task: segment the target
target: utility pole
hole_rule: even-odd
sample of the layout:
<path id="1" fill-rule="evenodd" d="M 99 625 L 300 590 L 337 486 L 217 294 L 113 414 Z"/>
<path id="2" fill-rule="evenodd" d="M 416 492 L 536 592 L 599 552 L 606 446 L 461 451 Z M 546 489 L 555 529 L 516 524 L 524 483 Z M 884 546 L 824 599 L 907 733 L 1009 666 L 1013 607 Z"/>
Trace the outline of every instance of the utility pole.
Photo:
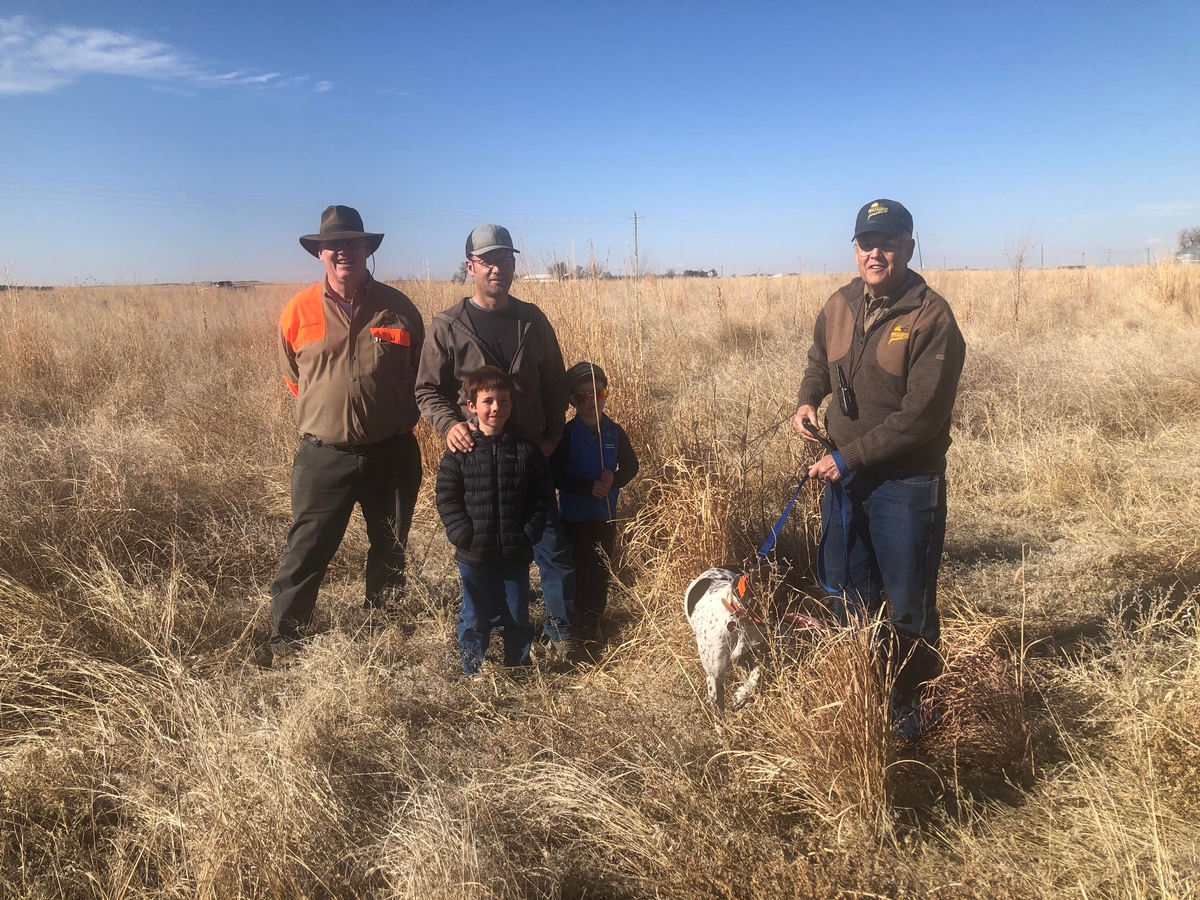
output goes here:
<path id="1" fill-rule="evenodd" d="M 1114 250 L 1110 248 L 1105 250 L 1106 260 L 1106 267 L 1111 265 L 1111 260 Z"/>
<path id="2" fill-rule="evenodd" d="M 1146 258 L 1147 264 L 1149 267 L 1150 263 L 1150 249 L 1148 246 L 1146 249 Z"/>
<path id="3" fill-rule="evenodd" d="M 638 243 L 638 219 L 646 216 L 639 216 L 635 211 L 632 217 L 634 225 L 635 261 L 635 280 L 640 281 L 640 263 Z"/>
<path id="4" fill-rule="evenodd" d="M 1044 243 L 1040 244 L 1041 257 L 1041 261 L 1040 268 L 1044 270 Z"/>
<path id="5" fill-rule="evenodd" d="M 923 258 L 921 250 L 921 246 L 919 238 L 919 233 L 917 233 L 913 236 L 915 237 L 918 251 L 919 268 L 922 270 L 924 269 L 923 264 Z"/>
<path id="6" fill-rule="evenodd" d="M 1085 252 L 1081 252 L 1081 266 L 1086 266 L 1086 254 Z"/>

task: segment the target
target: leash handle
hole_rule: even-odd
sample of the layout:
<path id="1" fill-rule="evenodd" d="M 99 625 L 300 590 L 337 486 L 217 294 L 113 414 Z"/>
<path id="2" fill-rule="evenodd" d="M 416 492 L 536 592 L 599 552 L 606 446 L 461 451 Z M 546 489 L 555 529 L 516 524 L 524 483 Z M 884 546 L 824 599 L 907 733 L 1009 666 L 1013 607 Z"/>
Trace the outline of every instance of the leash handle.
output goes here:
<path id="1" fill-rule="evenodd" d="M 766 558 L 773 549 L 802 489 L 809 479 L 807 471 L 800 481 L 791 498 L 785 507 L 782 513 L 758 552 L 759 557 Z"/>
<path id="2" fill-rule="evenodd" d="M 836 448 L 832 444 L 820 431 L 818 427 L 808 419 L 804 419 L 803 424 L 806 430 L 830 453 L 834 452 Z"/>

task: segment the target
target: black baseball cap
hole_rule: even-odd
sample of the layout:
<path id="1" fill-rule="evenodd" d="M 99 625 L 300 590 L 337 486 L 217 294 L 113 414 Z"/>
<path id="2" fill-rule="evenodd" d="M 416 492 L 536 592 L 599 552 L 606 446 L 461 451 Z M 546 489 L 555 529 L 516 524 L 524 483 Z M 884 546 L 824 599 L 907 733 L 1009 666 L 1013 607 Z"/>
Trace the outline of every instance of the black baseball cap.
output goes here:
<path id="1" fill-rule="evenodd" d="M 854 235 L 854 240 L 864 233 L 877 232 L 897 237 L 911 238 L 913 233 L 913 220 L 909 211 L 900 203 L 887 199 L 878 199 L 863 206 L 858 213 Z"/>

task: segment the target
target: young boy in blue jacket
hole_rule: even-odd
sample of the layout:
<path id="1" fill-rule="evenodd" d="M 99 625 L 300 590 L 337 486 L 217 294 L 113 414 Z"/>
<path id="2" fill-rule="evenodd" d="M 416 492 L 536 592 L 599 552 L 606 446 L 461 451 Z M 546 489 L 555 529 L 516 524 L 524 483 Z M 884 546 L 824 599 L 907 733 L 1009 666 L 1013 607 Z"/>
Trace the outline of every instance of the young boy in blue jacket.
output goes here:
<path id="1" fill-rule="evenodd" d="M 505 432 L 515 387 L 511 378 L 498 368 L 486 365 L 464 379 L 474 446 L 470 452 L 445 450 L 436 479 L 436 505 L 459 564 L 463 596 L 457 634 L 464 675 L 469 678 L 479 674 L 488 644 L 493 621 L 501 623 L 504 639 L 504 665 L 529 666 L 533 629 L 529 621 L 529 567 L 533 559 L 533 548 L 542 536 L 555 495 L 545 456 L 538 445 Z"/>
<path id="2" fill-rule="evenodd" d="M 576 416 L 567 424 L 560 442 L 550 458 L 550 469 L 560 494 L 560 514 L 567 538 L 573 549 L 577 585 L 576 604 L 585 638 L 599 638 L 600 621 L 606 607 L 610 557 L 615 543 L 618 494 L 637 474 L 639 463 L 625 431 L 603 413 L 607 391 L 607 377 L 599 366 L 581 361 L 566 372 Z"/>

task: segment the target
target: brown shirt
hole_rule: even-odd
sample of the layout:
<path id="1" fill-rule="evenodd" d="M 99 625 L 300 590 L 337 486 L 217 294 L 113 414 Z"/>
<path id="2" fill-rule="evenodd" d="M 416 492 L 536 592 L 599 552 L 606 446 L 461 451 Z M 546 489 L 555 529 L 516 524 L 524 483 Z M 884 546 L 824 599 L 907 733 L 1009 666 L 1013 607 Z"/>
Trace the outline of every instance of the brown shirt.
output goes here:
<path id="1" fill-rule="evenodd" d="M 868 332 L 878 319 L 890 308 L 894 301 L 894 297 L 886 295 L 875 297 L 870 287 L 865 285 L 865 313 L 864 330 Z M 909 285 L 910 273 L 896 291 L 894 296 L 903 296 Z"/>
<path id="2" fill-rule="evenodd" d="M 325 283 L 314 284 L 292 297 L 281 315 L 279 347 L 281 368 L 285 382 L 297 398 L 298 429 L 330 444 L 370 444 L 413 429 L 420 418 L 413 389 L 425 333 L 420 313 L 402 292 L 371 279 L 355 295 L 349 317 Z"/>

